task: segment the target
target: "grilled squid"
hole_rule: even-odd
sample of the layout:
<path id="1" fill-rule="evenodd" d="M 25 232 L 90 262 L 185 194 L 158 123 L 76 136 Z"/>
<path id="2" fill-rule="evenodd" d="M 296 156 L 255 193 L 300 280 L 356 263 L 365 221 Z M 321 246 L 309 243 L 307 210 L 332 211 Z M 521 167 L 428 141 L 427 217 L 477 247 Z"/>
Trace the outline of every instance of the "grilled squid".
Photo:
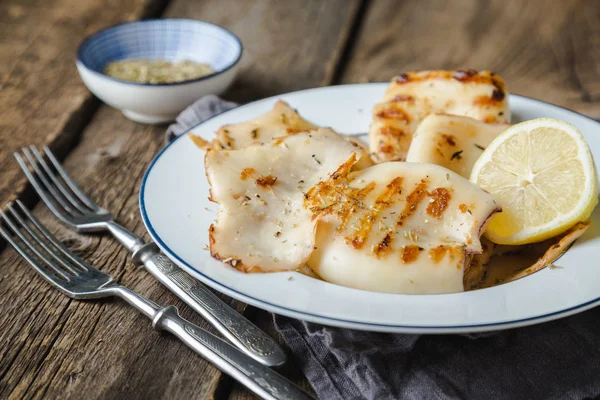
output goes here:
<path id="1" fill-rule="evenodd" d="M 428 163 L 440 165 L 451 170 L 468 179 L 475 163 L 487 146 L 501 133 L 508 128 L 510 124 L 498 123 L 487 123 L 468 117 L 440 114 L 432 114 L 425 118 L 418 127 L 414 134 L 406 159 L 407 162 Z"/>
<path id="2" fill-rule="evenodd" d="M 369 132 L 369 146 L 375 162 L 405 161 L 415 131 L 423 119 L 433 113 L 444 113 L 471 117 L 489 123 L 510 123 L 510 110 L 508 104 L 508 94 L 505 82 L 502 78 L 490 71 L 430 71 L 410 72 L 398 75 L 391 81 L 382 102 L 374 106 L 372 123 Z"/>
<path id="3" fill-rule="evenodd" d="M 414 294 L 463 292 L 463 275 L 471 254 L 482 253 L 480 236 L 490 216 L 501 209 L 492 196 L 457 174 L 437 165 L 409 163 L 384 163 L 356 172 L 350 172 L 351 167 L 347 162 L 327 180 L 316 185 L 308 191 L 304 203 L 318 221 L 315 249 L 307 263 L 321 277 L 328 282 L 359 289 L 381 292 Z"/>
<path id="4" fill-rule="evenodd" d="M 209 231 L 210 249 L 212 256 L 223 261 L 244 272 L 268 272 L 294 270 L 302 267 L 314 249 L 316 221 L 309 210 L 302 206 L 307 191 L 319 182 L 326 179 L 348 160 L 356 161 L 358 154 L 356 145 L 348 141 L 330 129 L 321 130 L 284 137 L 263 145 L 257 144 L 238 150 L 209 150 L 205 157 L 206 172 L 211 188 L 211 200 L 219 204 L 219 210 L 216 222 L 211 226 Z"/>

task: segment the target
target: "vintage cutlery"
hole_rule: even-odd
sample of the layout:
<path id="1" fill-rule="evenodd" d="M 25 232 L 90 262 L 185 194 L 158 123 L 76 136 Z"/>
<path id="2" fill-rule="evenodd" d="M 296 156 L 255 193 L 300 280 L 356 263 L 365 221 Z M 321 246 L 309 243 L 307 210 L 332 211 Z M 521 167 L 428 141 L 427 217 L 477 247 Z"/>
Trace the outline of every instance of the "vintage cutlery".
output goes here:
<path id="1" fill-rule="evenodd" d="M 74 254 L 52 236 L 21 202 L 17 200 L 16 205 L 12 202 L 7 204 L 7 211 L 0 210 L 0 233 L 15 250 L 49 282 L 71 298 L 78 299 L 90 299 L 114 296 L 120 297 L 152 320 L 152 324 L 155 329 L 169 331 L 189 347 L 258 395 L 266 399 L 313 399 L 307 393 L 279 374 L 251 358 L 216 336 L 182 318 L 174 306 L 161 307 L 144 297 L 115 282 L 111 276 L 96 269 Z M 2 227 L 1 221 L 5 223 L 6 228 Z"/>
<path id="2" fill-rule="evenodd" d="M 49 164 L 34 145 L 13 154 L 35 190 L 54 215 L 67 225 L 79 232 L 95 232 L 108 231 L 125 247 L 132 253 L 132 260 L 138 264 L 143 264 L 151 274 L 211 323 L 221 334 L 242 351 L 264 365 L 275 366 L 283 364 L 286 359 L 286 355 L 277 342 L 225 303 L 205 286 L 187 274 L 162 254 L 154 243 L 144 243 L 141 239 L 115 222 L 113 214 L 97 205 L 79 189 L 74 180 L 69 177 L 50 150 L 44 146 L 44 152 L 50 162 Z"/>

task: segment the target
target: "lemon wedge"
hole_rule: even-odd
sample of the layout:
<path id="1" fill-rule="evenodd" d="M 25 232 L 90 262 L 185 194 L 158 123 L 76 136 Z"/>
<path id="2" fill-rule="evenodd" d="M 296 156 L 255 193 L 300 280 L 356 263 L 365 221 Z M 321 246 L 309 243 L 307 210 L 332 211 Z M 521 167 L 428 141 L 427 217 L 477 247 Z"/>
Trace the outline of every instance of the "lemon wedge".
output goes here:
<path id="1" fill-rule="evenodd" d="M 471 175 L 471 181 L 492 194 L 502 207 L 502 212 L 493 216 L 484 234 L 492 241 L 501 244 L 522 244 L 540 241 L 561 234 L 578 222 L 588 219 L 598 201 L 598 184 L 593 159 L 588 146 L 579 130 L 567 122 L 548 118 L 539 118 L 511 126 L 492 141 L 474 165 Z"/>

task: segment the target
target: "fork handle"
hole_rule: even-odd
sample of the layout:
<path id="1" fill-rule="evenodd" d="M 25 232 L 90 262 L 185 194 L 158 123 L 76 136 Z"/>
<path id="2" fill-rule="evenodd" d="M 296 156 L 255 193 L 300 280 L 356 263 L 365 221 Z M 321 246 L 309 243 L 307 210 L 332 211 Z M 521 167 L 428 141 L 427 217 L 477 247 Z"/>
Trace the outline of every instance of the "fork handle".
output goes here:
<path id="1" fill-rule="evenodd" d="M 281 375 L 256 361 L 229 344 L 197 326 L 182 318 L 174 306 L 167 306 L 159 311 L 153 319 L 153 326 L 157 329 L 162 329 L 170 332 L 176 336 L 189 347 L 212 363 L 221 370 L 241 383 L 257 395 L 265 399 L 280 400 L 305 400 L 314 399 L 310 395 Z"/>
<path id="2" fill-rule="evenodd" d="M 169 289 L 212 324 L 220 333 L 239 349 L 246 354 L 264 365 L 271 366 L 277 366 L 283 364 L 286 360 L 286 355 L 277 342 L 224 302 L 204 285 L 187 274 L 161 253 L 155 243 L 147 243 L 134 253 L 134 258 L 143 263 L 148 271 Z"/>
<path id="3" fill-rule="evenodd" d="M 237 380 L 260 397 L 271 400 L 303 400 L 314 399 L 304 391 L 281 375 L 256 361 L 218 337 L 184 319 L 180 316 L 176 307 L 172 306 L 161 308 L 155 303 L 141 295 L 113 281 L 104 289 L 109 293 L 121 298 L 151 319 L 153 327 L 157 330 L 165 330 L 176 336 L 185 344 L 225 373 Z"/>

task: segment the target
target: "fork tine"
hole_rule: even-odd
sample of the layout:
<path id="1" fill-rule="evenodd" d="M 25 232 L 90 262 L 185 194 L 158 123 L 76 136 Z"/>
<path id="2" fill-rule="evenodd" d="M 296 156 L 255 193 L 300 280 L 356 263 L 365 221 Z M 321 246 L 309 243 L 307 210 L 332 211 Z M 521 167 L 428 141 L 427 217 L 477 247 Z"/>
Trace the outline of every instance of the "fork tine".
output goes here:
<path id="1" fill-rule="evenodd" d="M 44 237 L 50 242 L 67 257 L 72 261 L 79 267 L 85 271 L 95 270 L 94 268 L 89 266 L 87 263 L 68 249 L 51 234 L 33 215 L 25 206 L 20 200 L 17 200 L 16 203 L 18 205 L 22 212 Z M 11 208 L 11 204 L 9 202 L 9 208 Z"/>
<path id="2" fill-rule="evenodd" d="M 47 190 L 51 193 L 56 201 L 70 214 L 75 216 L 80 215 L 80 211 L 73 208 L 64 197 L 63 195 L 56 190 L 55 186 L 50 183 L 46 177 L 45 173 L 41 169 L 39 165 L 35 160 L 32 155 L 29 149 L 23 147 L 21 150 L 33 168 L 39 178 L 45 186 Z"/>
<path id="3" fill-rule="evenodd" d="M 36 146 L 32 145 L 29 147 L 35 158 L 52 181 L 56 187 L 69 202 L 82 213 L 88 213 L 89 209 L 87 208 L 74 198 L 71 193 L 60 181 L 53 172 L 49 166 L 46 162 L 44 158 L 40 153 Z"/>
<path id="4" fill-rule="evenodd" d="M 33 244 L 27 239 L 8 215 L 0 208 L 0 215 L 6 223 L 19 238 L 23 244 L 24 244 L 38 257 L 45 262 L 46 266 L 52 269 L 53 272 L 63 278 L 64 280 L 68 281 L 72 278 L 60 268 L 57 267 L 56 264 L 51 261 Z M 24 257 L 33 265 L 35 260 L 31 257 L 24 251 L 22 252 L 17 249 L 22 256 Z M 41 266 L 38 262 L 38 265 L 41 269 Z M 12 245 L 15 242 L 11 242 Z"/>
<path id="5" fill-rule="evenodd" d="M 43 146 L 44 152 L 52 164 L 63 180 L 69 187 L 77 196 L 80 200 L 93 210 L 96 211 L 100 208 L 78 187 L 78 186 L 74 180 L 68 175 L 51 151 L 47 146 Z"/>
<path id="6" fill-rule="evenodd" d="M 49 185 L 44 176 L 39 173 L 35 174 L 30 170 L 25 160 L 21 154 L 17 152 L 13 153 L 13 154 L 26 176 L 38 194 L 55 215 L 65 223 L 70 224 L 69 218 L 71 213 L 68 212 L 69 207 L 64 207 L 64 202 L 51 193 Z M 23 149 L 23 153 L 27 156 L 27 149 Z M 34 170 L 36 167 L 35 163 L 32 163 Z M 65 209 L 59 209 L 61 205 Z"/>
<path id="7" fill-rule="evenodd" d="M 42 277 L 52 284 L 62 289 L 64 284 L 64 279 L 58 277 L 46 269 L 39 261 L 32 257 L 30 255 L 22 246 L 18 244 L 8 232 L 0 225 L 0 234 L 32 267 L 42 275 Z"/>
<path id="8" fill-rule="evenodd" d="M 80 271 L 75 268 L 64 259 L 56 249 L 51 248 L 52 246 L 47 244 L 30 226 L 23 218 L 15 209 L 12 204 L 13 203 L 8 203 L 7 207 L 11 214 L 12 218 L 16 219 L 27 232 L 41 247 L 73 275 L 79 275 L 81 271 Z"/>

